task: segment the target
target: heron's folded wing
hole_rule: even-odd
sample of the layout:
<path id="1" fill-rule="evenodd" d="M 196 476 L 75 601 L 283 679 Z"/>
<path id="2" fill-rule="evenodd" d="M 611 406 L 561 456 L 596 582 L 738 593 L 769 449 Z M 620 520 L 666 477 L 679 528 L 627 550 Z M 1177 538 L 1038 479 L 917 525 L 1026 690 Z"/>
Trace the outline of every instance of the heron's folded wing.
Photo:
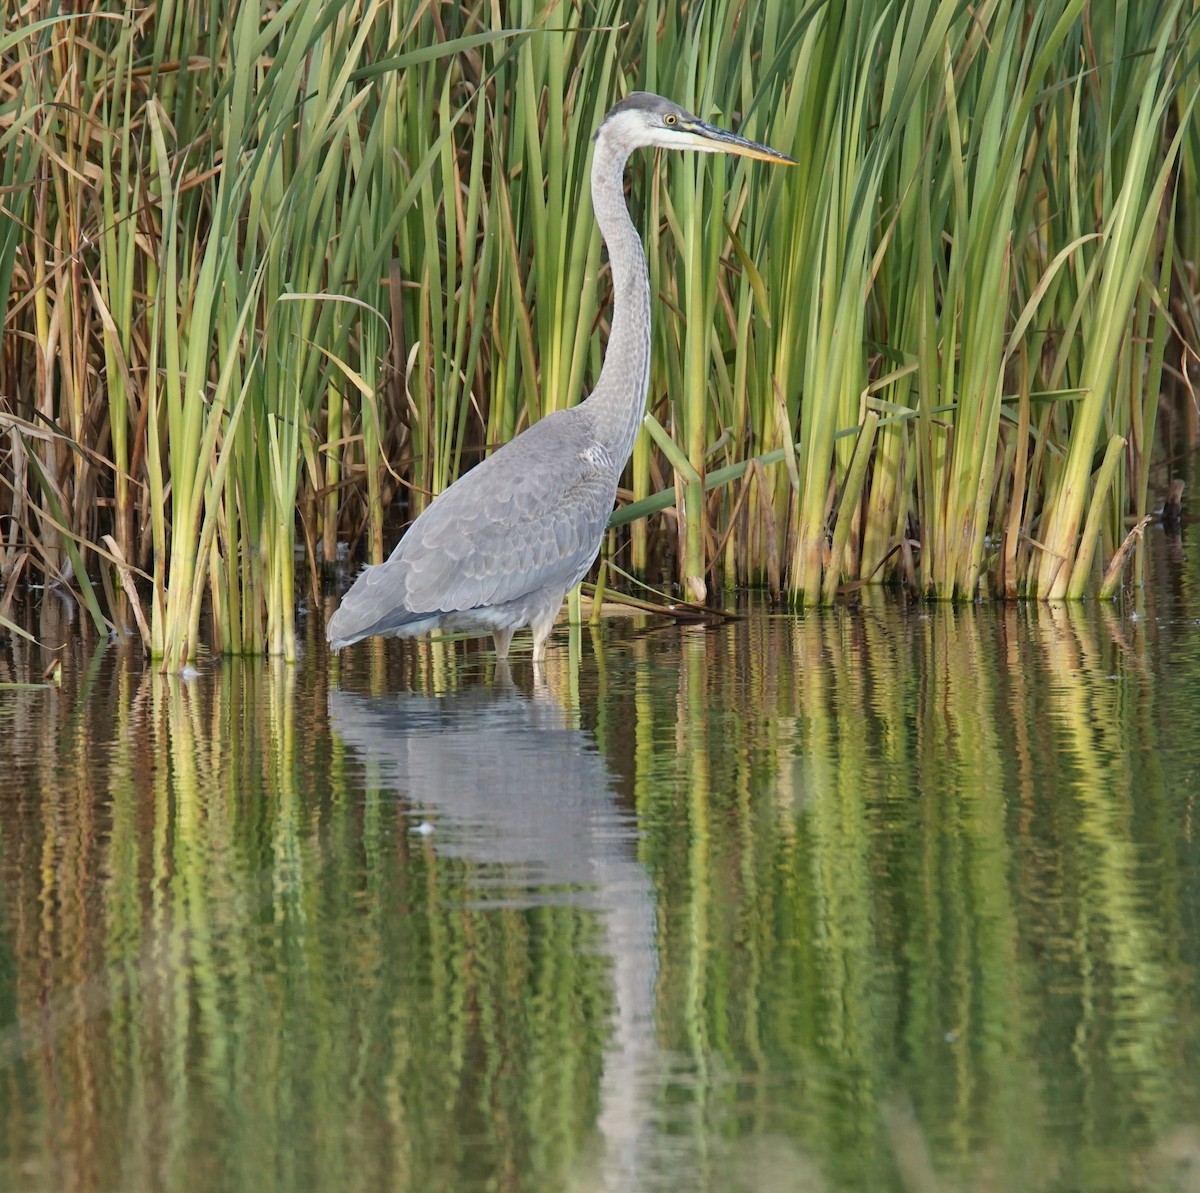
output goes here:
<path id="1" fill-rule="evenodd" d="M 433 502 L 410 528 L 387 563 L 367 575 L 394 588 L 392 593 L 412 612 L 458 611 L 502 604 L 539 591 L 570 587 L 586 572 L 597 552 L 615 497 L 616 466 L 605 450 L 595 444 L 582 421 L 563 411 L 542 420 L 467 473 Z"/>

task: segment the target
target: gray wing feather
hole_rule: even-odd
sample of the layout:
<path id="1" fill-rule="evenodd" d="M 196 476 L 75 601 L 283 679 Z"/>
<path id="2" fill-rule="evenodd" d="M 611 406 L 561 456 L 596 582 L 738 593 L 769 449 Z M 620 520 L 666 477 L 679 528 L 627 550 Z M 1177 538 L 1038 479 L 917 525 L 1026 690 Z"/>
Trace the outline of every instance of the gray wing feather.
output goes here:
<path id="1" fill-rule="evenodd" d="M 366 570 L 357 580 L 337 613 L 343 624 L 330 628 L 330 637 L 347 637 L 371 627 L 376 634 L 436 614 L 500 605 L 540 591 L 565 590 L 580 579 L 595 558 L 615 497 L 617 466 L 598 445 L 586 420 L 571 410 L 550 414 L 449 486 L 418 518 L 384 564 Z"/>

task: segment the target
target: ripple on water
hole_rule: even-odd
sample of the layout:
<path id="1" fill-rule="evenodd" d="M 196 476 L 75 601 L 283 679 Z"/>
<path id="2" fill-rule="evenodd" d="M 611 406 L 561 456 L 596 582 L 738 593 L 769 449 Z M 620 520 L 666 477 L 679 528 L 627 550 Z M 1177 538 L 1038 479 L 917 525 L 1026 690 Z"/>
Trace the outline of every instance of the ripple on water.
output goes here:
<path id="1" fill-rule="evenodd" d="M 1200 875 L 1192 825 L 1200 765 L 1200 637 L 1183 588 L 1142 608 L 906 607 L 867 597 L 862 607 L 786 617 L 757 612 L 716 628 L 614 626 L 577 649 L 563 630 L 541 677 L 518 655 L 507 678 L 486 653 L 456 645 L 365 644 L 342 655 L 336 686 L 319 651 L 293 670 L 229 662 L 181 684 L 111 656 L 67 658 L 61 691 L 19 694 L 0 709 L 0 1063 L 0 1188 L 212 1191 L 412 1186 L 433 1189 L 907 1188 L 920 1172 L 948 1187 L 1114 1188 L 1185 1168 L 1200 1136 L 1196 1072 Z"/>

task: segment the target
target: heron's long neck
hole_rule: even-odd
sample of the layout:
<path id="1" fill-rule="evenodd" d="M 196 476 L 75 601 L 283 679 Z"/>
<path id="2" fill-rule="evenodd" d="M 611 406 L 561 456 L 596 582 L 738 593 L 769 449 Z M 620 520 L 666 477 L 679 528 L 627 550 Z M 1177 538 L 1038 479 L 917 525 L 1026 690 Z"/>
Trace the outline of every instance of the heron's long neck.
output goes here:
<path id="1" fill-rule="evenodd" d="M 620 469 L 629 458 L 643 417 L 648 386 L 651 343 L 650 289 L 643 245 L 629 215 L 624 196 L 623 177 L 628 153 L 611 145 L 602 128 L 595 147 L 591 180 L 594 212 L 609 254 L 614 289 L 614 311 L 603 366 L 593 392 L 586 402 L 598 434 Z"/>

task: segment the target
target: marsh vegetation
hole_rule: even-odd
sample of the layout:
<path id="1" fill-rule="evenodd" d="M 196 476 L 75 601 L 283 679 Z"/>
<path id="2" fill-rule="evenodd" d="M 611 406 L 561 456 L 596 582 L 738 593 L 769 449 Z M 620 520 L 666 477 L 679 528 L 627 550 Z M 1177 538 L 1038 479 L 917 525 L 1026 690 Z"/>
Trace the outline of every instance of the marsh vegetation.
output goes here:
<path id="1" fill-rule="evenodd" d="M 380 0 L 168 0 L 137 5 L 16 0 L 0 35 L 0 383 L 3 612 L 22 583 L 63 578 L 78 587 L 97 627 L 136 624 L 150 651 L 174 669 L 205 639 L 218 651 L 296 656 L 296 593 L 320 603 L 325 572 L 340 555 L 378 562 L 398 529 L 465 468 L 543 414 L 578 400 L 597 371 L 607 312 L 605 263 L 585 195 L 590 135 L 612 100 L 635 87 L 656 91 L 793 154 L 803 169 L 754 176 L 739 162 L 649 159 L 633 172 L 631 197 L 650 257 L 656 320 L 649 410 L 606 549 L 607 575 L 667 576 L 694 600 L 735 585 L 763 585 L 794 604 L 831 603 L 848 584 L 899 584 L 936 598 L 1073 597 L 1115 589 L 1127 532 L 1153 510 L 1159 397 L 1172 377 L 1186 390 L 1197 332 L 1200 166 L 1194 3 L 1160 0 L 1133 6 L 1050 0 L 663 3 L 385 3 Z"/>

